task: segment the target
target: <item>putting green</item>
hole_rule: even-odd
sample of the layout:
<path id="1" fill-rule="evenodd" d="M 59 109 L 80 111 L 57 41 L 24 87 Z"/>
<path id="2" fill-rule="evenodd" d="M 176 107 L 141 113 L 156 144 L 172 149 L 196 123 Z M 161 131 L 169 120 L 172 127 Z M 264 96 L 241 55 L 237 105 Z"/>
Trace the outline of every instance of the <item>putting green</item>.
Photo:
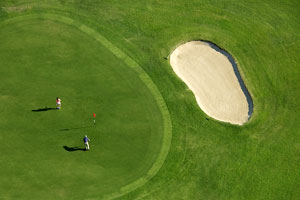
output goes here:
<path id="1" fill-rule="evenodd" d="M 168 112 L 163 100 L 152 81 L 140 67 L 132 60 L 98 33 L 88 27 L 74 22 L 68 18 L 62 18 L 58 16 L 26 16 L 3 22 L 0 26 L 0 58 L 2 66 L 0 70 L 0 108 L 2 112 L 0 119 L 0 138 L 4 141 L 0 148 L 2 155 L 0 161 L 0 167 L 2 171 L 0 186 L 6 193 L 3 198 L 42 199 L 66 198 L 70 199 L 92 197 L 115 197 L 132 190 L 143 184 L 157 172 L 163 163 L 169 148 L 171 136 L 171 127 Z M 86 133 L 91 140 L 89 153 L 77 149 L 83 147 L 82 138 Z M 62 100 L 62 110 L 46 109 L 55 107 L 55 99 L 58 95 Z M 92 118 L 93 111 L 97 114 L 97 124 L 93 127 Z M 26 189 L 31 190 L 29 194 Z"/>

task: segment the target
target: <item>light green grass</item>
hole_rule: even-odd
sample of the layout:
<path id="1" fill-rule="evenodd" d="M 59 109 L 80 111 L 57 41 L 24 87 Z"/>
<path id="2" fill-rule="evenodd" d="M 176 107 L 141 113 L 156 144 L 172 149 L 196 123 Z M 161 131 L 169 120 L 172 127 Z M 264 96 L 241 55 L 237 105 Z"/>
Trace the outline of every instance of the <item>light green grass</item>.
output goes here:
<path id="1" fill-rule="evenodd" d="M 172 122 L 172 142 L 167 158 L 159 172 L 143 186 L 119 198 L 120 199 L 300 199 L 300 127 L 298 118 L 300 93 L 299 87 L 300 77 L 299 62 L 300 31 L 299 15 L 300 5 L 298 1 L 271 1 L 267 0 L 259 1 L 197 1 L 168 1 L 98 1 L 94 0 L 80 1 L 76 0 L 18 1 L 5 0 L 0 2 L 0 17 L 4 20 L 18 16 L 37 14 L 48 14 L 67 17 L 99 33 L 118 49 L 143 68 L 155 84 L 165 100 Z M 179 43 L 195 39 L 210 40 L 226 50 L 237 60 L 241 74 L 254 102 L 254 111 L 250 122 L 241 127 L 218 122 L 207 118 L 197 105 L 194 96 L 172 71 L 168 60 L 164 60 Z M 54 179 L 47 178 L 36 184 L 34 179 L 26 183 L 19 180 L 19 199 L 27 197 L 35 191 L 36 199 L 52 192 L 59 197 L 68 199 L 81 198 L 81 195 L 76 195 L 78 190 L 87 190 L 86 198 L 102 199 L 105 184 L 96 185 L 92 180 L 86 185 L 74 186 L 72 181 L 67 182 L 69 187 L 59 187 L 60 183 Z M 0 169 L 11 169 L 19 165 L 28 170 L 24 159 L 11 159 L 16 152 L 23 158 L 33 152 L 21 146 L 16 150 L 6 152 L 2 146 L 3 156 L 0 161 L 6 165 Z M 116 58 L 114 62 L 123 63 L 127 70 L 124 63 L 100 44 L 91 41 L 86 46 L 78 35 L 77 39 L 69 41 L 68 44 L 85 46 L 86 51 L 104 51 Z M 10 118 L 1 113 L 1 140 L 7 137 L 7 132 L 19 131 L 23 128 L 17 125 L 5 126 Z M 11 104 L 1 105 L 2 113 L 18 110 L 19 114 L 12 115 L 17 122 L 28 118 L 23 111 L 14 104 L 12 99 Z M 26 86 L 13 79 L 6 78 L 5 84 L 1 84 L 1 94 L 11 85 L 19 85 L 8 91 L 22 94 Z M 34 165 L 47 158 L 50 167 L 59 156 L 49 153 L 31 157 Z M 41 130 L 31 121 L 29 128 L 22 130 L 22 140 L 25 134 L 41 134 Z M 17 177 L 22 181 L 22 170 L 14 176 L 8 175 L 1 179 L 1 186 L 5 186 L 9 181 L 18 182 L 7 177 Z M 1 72 L 7 72 L 1 78 L 13 75 L 19 70 L 10 71 L 1 57 Z M 13 187 L 1 187 L 0 193 L 16 199 Z M 76 120 L 81 116 L 81 111 L 76 111 L 76 115 L 66 121 L 66 116 L 60 116 L 57 123 L 65 119 L 65 123 L 72 125 L 71 121 Z M 86 105 L 102 105 L 101 98 L 96 98 Z M 102 120 L 101 124 L 114 124 L 116 116 L 111 116 L 111 122 Z M 46 98 L 35 101 L 50 104 L 54 101 Z M 69 141 L 72 136 L 62 132 L 61 136 Z M 30 9 L 14 10 L 14 6 L 21 7 L 31 6 Z M 115 107 L 108 107 L 103 110 L 107 115 Z M 78 78 L 74 68 L 69 77 Z M 77 152 L 69 153 L 66 161 L 71 161 L 70 155 L 77 155 Z M 60 172 L 70 180 L 71 174 Z M 8 54 L 7 50 L 2 50 L 0 56 Z M 80 145 L 80 141 L 75 138 L 73 144 Z M 150 101 L 158 108 L 152 95 Z M 109 148 L 102 142 L 101 150 Z M 88 70 L 82 69 L 82 73 L 91 74 Z M 150 94 L 149 89 L 145 87 L 145 94 Z M 29 107 L 24 101 L 20 106 Z M 81 179 L 81 176 L 76 176 L 71 179 Z M 45 169 L 45 165 L 39 165 L 40 169 Z M 94 167 L 101 166 L 100 160 Z M 45 91 L 50 97 L 58 94 L 51 94 Z M 40 125 L 49 128 L 50 124 Z M 3 170 L 5 174 L 13 171 Z M 0 50 L 4 46 L 1 40 Z M 116 137 L 113 142 L 120 142 Z M 82 167 L 81 160 L 77 167 Z M 123 87 L 115 88 L 122 91 Z M 67 108 L 64 101 L 63 109 Z M 106 73 L 112 73 L 110 68 Z M 78 101 L 78 107 L 83 104 Z M 70 85 L 69 90 L 75 89 Z M 16 57 L 13 53 L 11 59 Z M 114 88 L 109 87 L 108 92 Z M 81 60 L 78 56 L 77 63 Z M 107 163 L 112 165 L 113 161 Z"/>

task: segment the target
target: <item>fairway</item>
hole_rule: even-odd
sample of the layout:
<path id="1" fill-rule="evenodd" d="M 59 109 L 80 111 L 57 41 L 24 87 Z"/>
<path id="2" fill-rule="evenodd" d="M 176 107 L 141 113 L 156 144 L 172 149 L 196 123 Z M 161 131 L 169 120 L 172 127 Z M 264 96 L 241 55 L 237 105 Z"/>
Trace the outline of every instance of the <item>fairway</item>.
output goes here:
<path id="1" fill-rule="evenodd" d="M 26 189 L 34 188 L 35 197 L 40 199 L 69 196 L 79 196 L 82 189 L 99 196 L 107 196 L 121 192 L 120 188 L 125 186 L 146 175 L 155 162 L 161 149 L 164 132 L 162 115 L 154 97 L 135 71 L 130 68 L 93 38 L 73 26 L 47 19 L 30 17 L 30 19 L 19 19 L 1 26 L 0 37 L 0 59 L 5 67 L 0 67 L 1 91 L 1 137 L 5 137 L 8 141 L 0 147 L 2 158 L 0 162 L 2 174 L 1 188 L 12 191 L 15 198 L 21 197 L 30 198 L 26 193 Z M 89 153 L 82 151 L 83 145 L 82 138 L 86 133 L 91 140 Z M 55 110 L 55 99 L 58 95 L 62 100 L 62 110 Z M 97 125 L 93 125 L 92 116 L 93 112 L 97 113 Z M 8 166 L 4 160 L 11 160 Z M 95 185 L 89 186 L 90 181 Z M 73 188 L 70 191 L 64 188 Z"/>
<path id="2" fill-rule="evenodd" d="M 300 97 L 300 3 L 296 0 L 225 1 L 207 0 L 135 0 L 127 1 L 111 0 L 107 1 L 91 0 L 0 0 L 0 200 L 80 199 L 97 200 L 247 200 L 300 199 L 300 125 L 299 121 Z M 245 95 L 240 91 L 233 96 L 222 87 L 228 79 L 222 79 L 217 87 L 194 85 L 204 94 L 198 95 L 191 90 L 188 82 L 184 82 L 172 69 L 171 55 L 178 47 L 191 41 L 206 41 L 227 52 L 235 62 L 234 72 L 239 71 L 238 83 L 226 88 L 231 92 L 242 80 L 250 96 Z M 198 99 L 208 94 L 202 89 L 222 95 L 238 112 L 242 111 L 235 102 L 242 94 L 245 120 L 239 125 L 228 123 L 221 118 L 215 118 L 199 105 Z M 209 68 L 186 72 L 195 80 L 216 82 Z M 194 59 L 206 58 L 210 50 L 201 49 L 195 50 Z M 224 61 L 220 59 L 214 71 L 224 78 Z M 225 108 L 219 100 L 220 95 L 204 101 L 210 103 L 214 100 L 221 110 Z M 90 138 L 90 151 L 83 151 L 85 134 Z M 61 110 L 55 110 L 56 96 L 62 100 Z M 189 67 L 192 63 L 179 57 L 178 62 L 184 61 Z M 93 113 L 97 113 L 96 125 L 93 124 Z M 203 63 L 196 61 L 194 66 L 204 67 Z M 250 112 L 252 118 L 246 118 Z"/>

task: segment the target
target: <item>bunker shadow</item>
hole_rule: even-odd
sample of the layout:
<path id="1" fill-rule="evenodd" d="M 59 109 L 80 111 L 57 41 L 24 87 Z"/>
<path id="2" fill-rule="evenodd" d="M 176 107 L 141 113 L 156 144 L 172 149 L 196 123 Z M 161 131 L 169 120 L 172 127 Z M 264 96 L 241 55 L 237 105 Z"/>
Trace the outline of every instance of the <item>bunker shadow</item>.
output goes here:
<path id="1" fill-rule="evenodd" d="M 201 40 L 201 41 L 206 43 L 212 48 L 218 52 L 222 54 L 227 57 L 231 64 L 233 68 L 235 74 L 238 80 L 240 86 L 243 92 L 246 97 L 246 99 L 248 103 L 248 121 L 251 117 L 253 112 L 253 103 L 252 98 L 243 81 L 238 69 L 238 67 L 236 62 L 230 53 L 229 53 L 215 44 L 209 41 L 203 40 Z"/>
<path id="2" fill-rule="evenodd" d="M 69 152 L 78 151 L 85 151 L 85 148 L 73 147 L 63 146 L 64 149 Z"/>
<path id="3" fill-rule="evenodd" d="M 37 110 L 32 110 L 32 112 L 40 112 L 52 110 L 56 110 L 56 108 L 52 108 L 44 107 L 46 108 L 35 109 Z"/>

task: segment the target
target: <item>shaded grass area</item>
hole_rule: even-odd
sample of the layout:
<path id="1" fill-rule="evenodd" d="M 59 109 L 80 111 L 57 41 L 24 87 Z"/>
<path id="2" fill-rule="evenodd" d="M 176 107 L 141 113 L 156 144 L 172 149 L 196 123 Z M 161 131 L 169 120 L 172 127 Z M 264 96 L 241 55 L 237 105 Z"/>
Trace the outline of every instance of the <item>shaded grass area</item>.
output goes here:
<path id="1" fill-rule="evenodd" d="M 35 1 L 20 2 L 20 5 L 33 4 L 32 13 L 47 12 L 69 16 L 97 30 L 110 41 L 141 65 L 158 87 L 166 102 L 172 119 L 173 129 L 172 145 L 167 159 L 159 173 L 144 186 L 119 199 L 135 199 L 139 198 L 150 199 L 299 199 L 299 177 L 300 147 L 298 115 L 300 91 L 299 86 L 299 46 L 300 42 L 299 29 L 299 3 L 295 1 L 202 1 L 80 1 L 62 1 L 42 1 L 40 5 Z M 228 125 L 208 118 L 198 107 L 192 94 L 171 70 L 167 59 L 170 52 L 177 44 L 193 39 L 202 39 L 212 41 L 230 53 L 238 63 L 240 72 L 253 98 L 254 104 L 253 116 L 249 123 L 242 127 Z M 1 6 L 13 6 L 15 1 L 3 1 Z M 1 11 L 3 17 L 18 14 Z M 3 117 L 0 122 L 4 123 L 7 119 Z M 100 197 L 96 193 L 89 197 Z M 70 191 L 66 188 L 60 192 Z"/>

